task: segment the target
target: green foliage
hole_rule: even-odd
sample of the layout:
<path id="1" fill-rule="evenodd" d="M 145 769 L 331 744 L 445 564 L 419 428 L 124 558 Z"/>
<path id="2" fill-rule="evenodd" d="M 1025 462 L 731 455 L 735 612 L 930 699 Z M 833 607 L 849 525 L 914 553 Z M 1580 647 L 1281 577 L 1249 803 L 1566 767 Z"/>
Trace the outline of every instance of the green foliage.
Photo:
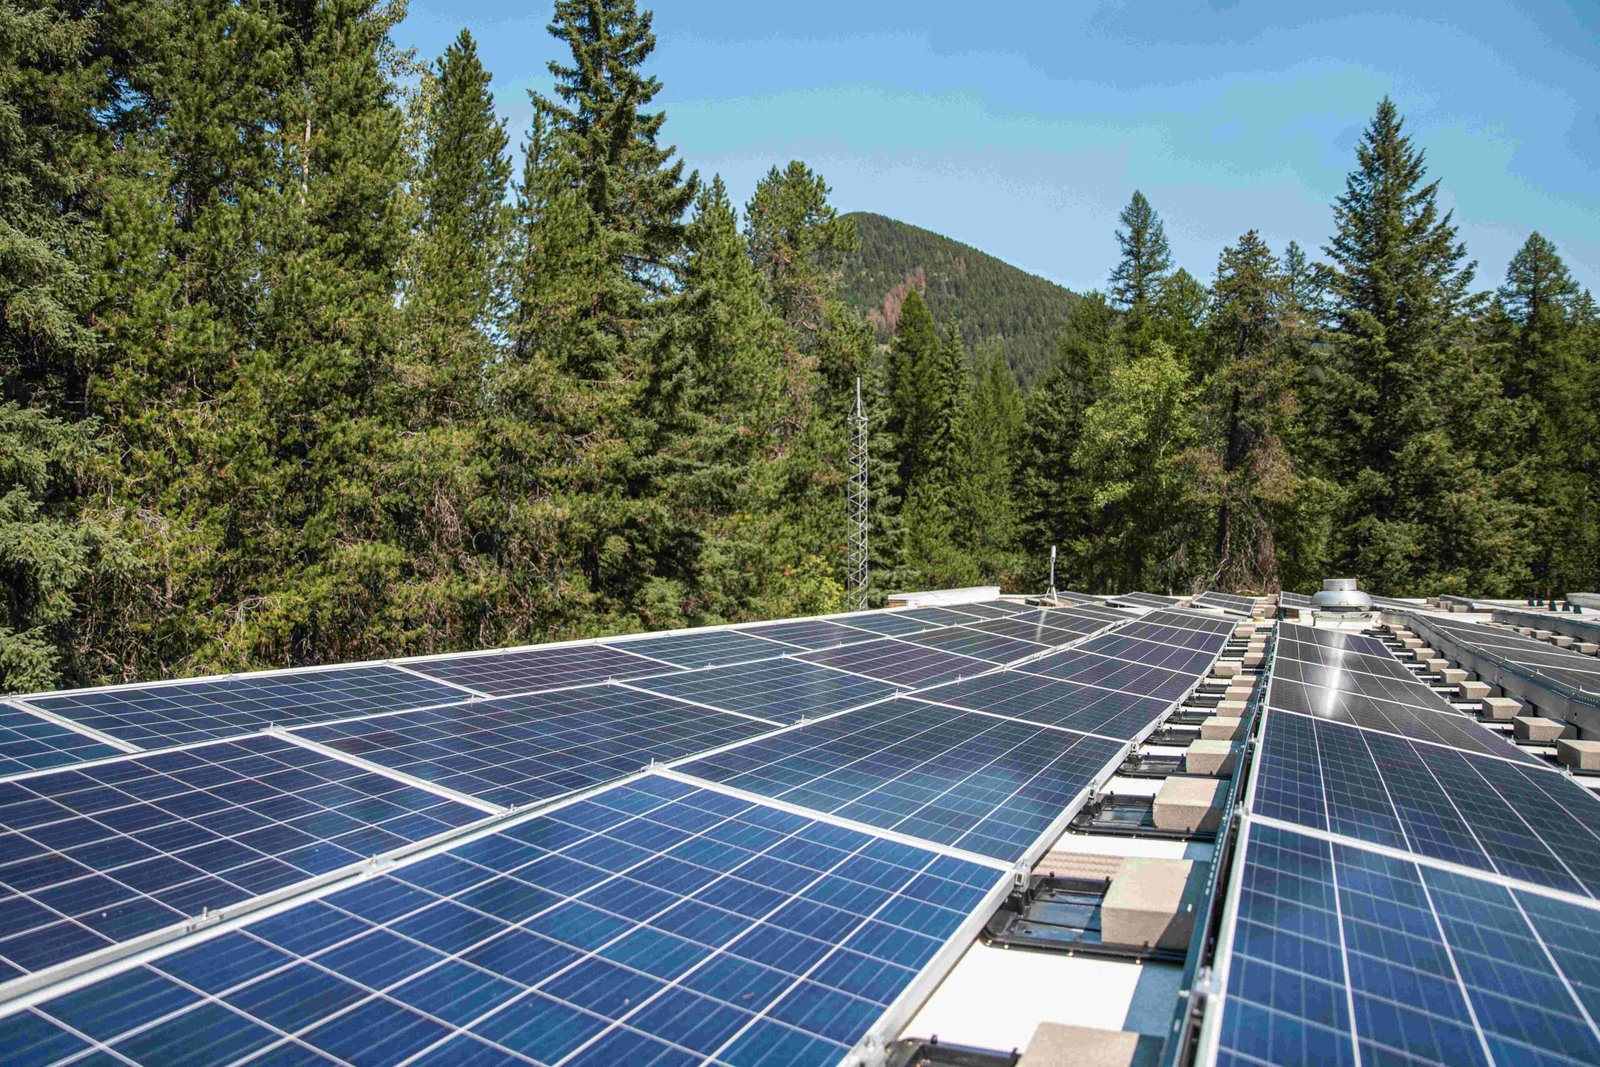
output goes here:
<path id="1" fill-rule="evenodd" d="M 1142 192 L 1136 190 L 1120 217 L 1121 228 L 1115 232 L 1122 256 L 1111 276 L 1109 293 L 1113 304 L 1129 314 L 1132 327 L 1137 330 L 1154 305 L 1161 299 L 1163 285 L 1171 269 L 1170 251 L 1161 219 Z"/>
<path id="2" fill-rule="evenodd" d="M 844 297 L 850 307 L 870 320 L 879 342 L 887 344 L 894 335 L 903 303 L 911 287 L 919 289 L 936 322 L 946 326 L 955 323 L 969 351 L 988 343 L 998 344 L 1019 383 L 1026 388 L 1038 381 L 1049 367 L 1056 340 L 1078 295 L 969 246 L 924 229 L 872 213 L 854 213 L 846 217 L 860 233 L 860 249 L 844 261 Z"/>

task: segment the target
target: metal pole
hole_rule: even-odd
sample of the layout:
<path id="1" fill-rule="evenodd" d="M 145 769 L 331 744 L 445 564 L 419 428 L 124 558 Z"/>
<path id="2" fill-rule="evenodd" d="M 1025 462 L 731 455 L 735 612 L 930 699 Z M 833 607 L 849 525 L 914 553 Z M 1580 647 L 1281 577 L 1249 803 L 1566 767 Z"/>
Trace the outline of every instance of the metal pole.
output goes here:
<path id="1" fill-rule="evenodd" d="M 855 381 L 855 407 L 851 422 L 847 495 L 847 607 L 851 610 L 864 610 L 868 607 L 870 502 L 868 478 L 868 424 L 862 400 L 861 380 L 858 376 Z"/>

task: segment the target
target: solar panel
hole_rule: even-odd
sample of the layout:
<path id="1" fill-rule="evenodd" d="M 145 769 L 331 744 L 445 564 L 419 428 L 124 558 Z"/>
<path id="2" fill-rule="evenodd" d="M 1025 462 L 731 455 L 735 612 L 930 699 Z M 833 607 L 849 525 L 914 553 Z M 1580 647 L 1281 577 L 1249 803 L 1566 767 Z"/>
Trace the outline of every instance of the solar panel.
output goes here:
<path id="1" fill-rule="evenodd" d="M 633 683 L 641 689 L 788 724 L 802 717 L 815 718 L 864 704 L 896 692 L 893 685 L 796 660 L 782 659 L 714 668 L 643 680 Z"/>
<path id="2" fill-rule="evenodd" d="M 1243 856 L 1238 911 L 1230 932 L 1231 951 L 1222 963 L 1225 992 L 1218 1029 L 1218 1063 L 1324 1063 L 1393 1062 L 1438 1063 L 1596 1062 L 1600 1049 L 1593 1020 L 1594 965 L 1600 937 L 1596 911 L 1572 903 L 1253 822 Z"/>
<path id="3" fill-rule="evenodd" d="M 462 699 L 461 690 L 385 666 L 372 666 L 227 677 L 163 685 L 121 687 L 96 691 L 74 691 L 29 698 L 28 703 L 135 746 L 153 748 L 239 735 L 275 724 L 285 726 L 379 712 L 404 710 Z"/>
<path id="4" fill-rule="evenodd" d="M 1045 625 L 1041 622 L 1027 622 L 1017 618 L 1007 619 L 972 624 L 971 629 L 1046 645 L 1057 645 L 1073 642 L 1085 635 L 1080 631 Z"/>
<path id="5" fill-rule="evenodd" d="M 1269 705 L 1275 710 L 1353 725 L 1368 730 L 1428 741 L 1441 745 L 1529 763 L 1538 762 L 1535 758 L 1455 712 L 1363 696 L 1348 690 L 1302 684 L 1275 674 L 1269 692 Z"/>
<path id="6" fill-rule="evenodd" d="M 0 1022 L 0 1042 L 44 1063 L 96 1047 L 141 1065 L 234 1058 L 270 1049 L 261 1062 L 303 1061 L 319 1054 L 344 1062 L 485 1063 L 834 1063 L 842 1060 L 974 912 L 1009 880 L 1008 873 L 651 776 L 560 809 L 56 998 Z"/>
<path id="7" fill-rule="evenodd" d="M 613 647 L 682 667 L 691 668 L 773 658 L 794 651 L 795 646 L 730 630 L 702 630 L 681 633 L 610 639 Z"/>
<path id="8" fill-rule="evenodd" d="M 1231 635 L 1238 623 L 1228 619 L 1219 619 L 1214 616 L 1183 609 L 1167 609 L 1148 613 L 1144 616 L 1142 621 L 1149 624 L 1184 629 L 1193 629 L 1226 637 Z"/>
<path id="9" fill-rule="evenodd" d="M 120 755 L 120 750 L 84 734 L 7 703 L 0 703 L 0 777 L 90 760 Z"/>
<path id="10" fill-rule="evenodd" d="M 1052 678 L 1063 679 L 1106 688 L 1131 692 L 1137 695 L 1158 697 L 1169 702 L 1185 695 L 1195 684 L 1199 677 L 1197 672 L 1172 670 L 1162 667 L 1103 656 L 1081 649 L 1069 650 L 1022 665 L 1017 670 Z"/>
<path id="11" fill-rule="evenodd" d="M 742 628 L 740 632 L 775 640 L 806 649 L 818 649 L 872 640 L 876 634 L 853 626 L 821 620 L 809 620 L 794 622 L 764 624 Z"/>
<path id="12" fill-rule="evenodd" d="M 1217 634 L 1191 629 L 1160 625 L 1149 622 L 1136 622 L 1117 630 L 1117 636 L 1151 641 L 1162 644 L 1207 651 L 1214 653 L 1226 644 L 1226 638 Z"/>
<path id="13" fill-rule="evenodd" d="M 439 659 L 407 661 L 404 665 L 410 669 L 492 695 L 511 695 L 659 673 L 673 669 L 658 661 L 633 655 L 623 649 L 597 644 L 586 644 Z"/>
<path id="14" fill-rule="evenodd" d="M 1248 615 L 1253 613 L 1257 602 L 1256 598 L 1208 591 L 1195 598 L 1192 603 L 1198 606 L 1210 607 L 1239 614 Z"/>
<path id="15" fill-rule="evenodd" d="M 999 601 L 967 603 L 952 605 L 953 609 L 967 615 L 989 620 L 1007 618 L 1017 613 L 1021 610 L 1028 610 L 1026 605 L 1019 606 Z"/>
<path id="16" fill-rule="evenodd" d="M 854 628 L 868 631 L 875 634 L 894 636 L 916 633 L 941 627 L 949 624 L 913 616 L 906 612 L 892 612 L 884 611 L 845 616 L 839 621 Z"/>
<path id="17" fill-rule="evenodd" d="M 917 698 L 1026 721 L 1129 740 L 1169 708 L 1172 698 L 1160 699 L 1011 671 L 1003 671 L 920 691 Z"/>
<path id="18" fill-rule="evenodd" d="M 1144 664 L 1164 667 L 1170 670 L 1197 675 L 1208 669 L 1215 658 L 1215 652 L 1191 649 L 1126 637 L 1118 632 L 1094 638 L 1082 645 L 1079 649 Z M 1051 662 L 1057 657 L 1049 657 L 1034 664 L 1026 666 L 1031 671 L 1054 674 L 1062 666 Z"/>
<path id="19" fill-rule="evenodd" d="M 686 773 L 883 828 L 1007 860 L 1020 859 L 1071 802 L 1123 748 L 1119 742 L 946 708 L 911 699 L 897 699 L 777 734 L 684 765 Z"/>
<path id="20" fill-rule="evenodd" d="M 905 637 L 904 641 L 997 663 L 1013 662 L 1047 650 L 1049 645 L 984 632 L 963 626 L 928 631 Z"/>
<path id="21" fill-rule="evenodd" d="M 948 626 L 971 622 L 980 616 L 963 612 L 964 605 L 953 605 L 947 608 L 941 607 L 925 607 L 906 609 L 897 613 L 902 616 L 941 626 Z"/>
<path id="22" fill-rule="evenodd" d="M 633 774 L 654 760 L 673 759 L 758 735 L 777 725 L 606 684 L 310 727 L 296 733 L 330 748 L 497 805 L 513 805 L 555 797 Z"/>
<path id="23" fill-rule="evenodd" d="M 1521 668 L 1524 674 L 1538 674 L 1559 683 L 1593 692 L 1600 691 L 1600 662 L 1595 657 L 1559 648 L 1549 643 L 1522 636 L 1509 629 L 1478 624 L 1428 618 L 1426 624 L 1470 648 Z"/>
<path id="24" fill-rule="evenodd" d="M 881 640 L 840 649 L 823 650 L 804 654 L 796 658 L 911 688 L 935 684 L 955 678 L 969 676 L 992 669 L 992 665 L 984 661 L 894 639 Z"/>
<path id="25" fill-rule="evenodd" d="M 90 765 L 0 783 L 0 955 L 0 982 L 184 921 L 208 908 L 224 907 L 381 854 L 479 819 L 482 811 L 271 736 L 259 736 Z"/>
<path id="26" fill-rule="evenodd" d="M 1165 607 L 1180 603 L 1182 598 L 1142 592 L 1135 592 L 1112 597 L 1115 602 L 1152 607 Z"/>
<path id="27" fill-rule="evenodd" d="M 1312 599 L 1307 595 L 1284 591 L 1279 593 L 1279 602 L 1281 606 L 1302 608 L 1312 606 Z"/>

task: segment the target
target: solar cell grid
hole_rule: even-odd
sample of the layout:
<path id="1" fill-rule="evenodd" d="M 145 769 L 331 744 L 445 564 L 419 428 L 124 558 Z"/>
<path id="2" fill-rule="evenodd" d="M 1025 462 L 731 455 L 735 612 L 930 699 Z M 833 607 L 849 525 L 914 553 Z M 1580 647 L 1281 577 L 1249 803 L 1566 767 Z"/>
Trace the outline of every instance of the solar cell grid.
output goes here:
<path id="1" fill-rule="evenodd" d="M 1311 596 L 1286 591 L 1279 594 L 1280 605 L 1292 607 L 1310 607 L 1312 603 Z"/>
<path id="2" fill-rule="evenodd" d="M 876 634 L 846 624 L 849 620 L 843 620 L 839 623 L 822 620 L 808 620 L 795 622 L 762 624 L 743 628 L 739 632 L 775 640 L 806 649 L 818 649 L 873 640 Z"/>
<path id="3" fill-rule="evenodd" d="M 1128 740 L 1170 707 L 1171 699 L 1157 699 L 1129 692 L 1118 692 L 1070 681 L 1062 681 L 1010 670 L 920 691 L 917 698 L 1031 722 Z"/>
<path id="4" fill-rule="evenodd" d="M 1017 618 L 1011 618 L 983 623 L 973 623 L 971 629 L 1046 645 L 1059 645 L 1077 640 L 1085 634 L 1075 630 L 1046 625 L 1041 622 L 1027 622 Z"/>
<path id="5" fill-rule="evenodd" d="M 385 666 L 374 666 L 229 677 L 155 686 L 136 686 L 97 691 L 75 691 L 30 698 L 28 703 L 138 747 L 153 748 L 242 735 L 276 724 L 284 726 L 386 711 L 396 711 L 460 700 L 461 690 Z"/>
<path id="6" fill-rule="evenodd" d="M 0 777 L 118 755 L 120 750 L 79 732 L 6 703 L 0 703 Z"/>
<path id="7" fill-rule="evenodd" d="M 1013 662 L 1047 650 L 1049 645 L 984 632 L 964 626 L 957 626 L 905 636 L 904 641 L 997 663 Z"/>
<path id="8" fill-rule="evenodd" d="M 1116 631 L 1118 636 L 1141 639 L 1184 648 L 1214 652 L 1221 649 L 1227 641 L 1223 636 L 1201 631 L 1157 624 L 1148 622 L 1134 622 Z"/>
<path id="9" fill-rule="evenodd" d="M 1119 595 L 1112 598 L 1117 602 L 1154 607 L 1166 607 L 1180 602 L 1181 598 L 1142 592 L 1134 592 L 1127 594 Z"/>
<path id="10" fill-rule="evenodd" d="M 1440 621 L 1429 618 L 1425 623 L 1467 646 L 1497 659 L 1515 664 L 1530 675 L 1534 672 L 1563 684 L 1595 692 L 1600 690 L 1600 660 L 1517 634 L 1510 630 L 1476 624 Z"/>
<path id="11" fill-rule="evenodd" d="M 1185 610 L 1163 610 L 1149 613 L 1142 618 L 1145 623 L 1182 629 L 1190 629 L 1229 637 L 1238 624 L 1235 620 L 1219 619 L 1214 616 Z"/>
<path id="12" fill-rule="evenodd" d="M 1256 598 L 1212 592 L 1208 591 L 1195 598 L 1192 602 L 1197 605 L 1216 608 L 1240 614 L 1248 615 L 1253 611 L 1256 603 Z"/>
<path id="13" fill-rule="evenodd" d="M 1592 961 L 1600 944 L 1594 911 L 1574 904 L 1259 824 L 1252 824 L 1245 855 L 1219 1032 L 1219 1063 L 1356 1063 L 1399 1061 L 1440 1064 L 1593 1062 L 1600 1053 L 1600 1039 L 1582 1001 L 1594 989 Z"/>
<path id="14" fill-rule="evenodd" d="M 1600 798 L 1549 770 L 1479 757 L 1328 722 L 1273 712 L 1264 726 L 1259 772 L 1250 806 L 1259 814 L 1319 830 L 1580 895 L 1600 895 Z"/>
<path id="15" fill-rule="evenodd" d="M 686 773 L 872 825 L 1007 860 L 1021 858 L 1070 803 L 1122 748 L 1119 742 L 939 707 L 915 700 L 897 699 L 765 738 L 684 765 Z"/>
<path id="16" fill-rule="evenodd" d="M 0 980 L 10 979 L 180 922 L 204 909 L 227 906 L 450 830 L 482 817 L 481 811 L 277 738 L 260 736 L 95 764 L 0 784 Z"/>
<path id="17" fill-rule="evenodd" d="M 905 612 L 891 612 L 885 611 L 848 616 L 843 621 L 852 627 L 876 634 L 891 636 L 899 636 L 937 628 L 948 624 L 911 616 Z"/>
<path id="18" fill-rule="evenodd" d="M 881 640 L 839 649 L 820 650 L 795 657 L 802 660 L 866 676 L 903 687 L 921 687 L 993 669 L 993 665 L 985 661 L 894 639 Z"/>
<path id="19" fill-rule="evenodd" d="M 947 608 L 941 607 L 926 607 L 906 609 L 897 613 L 903 616 L 939 626 L 950 626 L 975 621 L 979 616 L 963 612 L 959 604 Z"/>
<path id="20" fill-rule="evenodd" d="M 1018 612 L 1017 607 L 997 601 L 993 602 L 963 603 L 952 607 L 964 614 L 974 616 L 981 619 L 996 619 L 1007 618 Z"/>
<path id="21" fill-rule="evenodd" d="M 1120 631 L 1096 637 L 1080 646 L 1080 650 L 1196 675 L 1203 673 L 1215 659 L 1215 652 L 1190 649 L 1126 637 Z"/>
<path id="22" fill-rule="evenodd" d="M 802 717 L 815 718 L 864 704 L 896 692 L 893 685 L 796 660 L 784 659 L 729 666 L 641 680 L 632 684 L 653 692 L 765 718 L 776 723 L 791 723 Z"/>
<path id="23" fill-rule="evenodd" d="M 1072 632 L 1080 636 L 1102 629 L 1107 625 L 1105 621 L 1073 614 L 1067 609 L 1029 611 L 1012 617 L 1011 621 L 1031 625 L 1038 625 Z"/>
<path id="24" fill-rule="evenodd" d="M 657 661 L 633 655 L 622 649 L 596 644 L 588 644 L 439 659 L 409 661 L 404 664 L 409 669 L 493 695 L 509 695 L 661 673 L 673 669 Z"/>
<path id="25" fill-rule="evenodd" d="M 482 1062 L 525 1057 L 541 1063 L 833 1063 L 840 1060 L 967 918 L 1008 876 L 1003 872 L 652 777 L 529 821 L 43 1004 L 31 1012 L 0 1021 L 0 1042 L 46 1049 L 39 1063 L 87 1049 L 94 1040 L 135 1064 L 169 1063 L 194 1052 L 242 1056 L 270 1047 L 281 1062 L 320 1053 L 348 1061 Z"/>
<path id="26" fill-rule="evenodd" d="M 1465 717 L 1451 711 L 1366 697 L 1347 690 L 1308 685 L 1275 675 L 1269 691 L 1269 706 L 1275 710 L 1340 722 L 1368 730 L 1428 741 L 1435 744 L 1527 763 L 1537 763 L 1536 759 Z"/>
<path id="27" fill-rule="evenodd" d="M 1168 702 L 1178 699 L 1190 690 L 1199 678 L 1197 673 L 1171 670 L 1161 667 L 1102 656 L 1083 649 L 1073 649 L 1022 665 L 1018 670 L 1053 678 L 1062 679 L 1159 698 Z"/>
<path id="28" fill-rule="evenodd" d="M 336 750 L 497 805 L 521 804 L 555 797 L 634 774 L 654 760 L 670 760 L 758 735 L 777 725 L 607 684 L 454 706 L 317 726 L 297 731 L 303 737 Z"/>
<path id="29" fill-rule="evenodd" d="M 691 668 L 775 658 L 796 650 L 797 646 L 776 640 L 770 640 L 731 630 L 704 630 L 680 633 L 609 639 L 613 647 L 682 667 Z"/>

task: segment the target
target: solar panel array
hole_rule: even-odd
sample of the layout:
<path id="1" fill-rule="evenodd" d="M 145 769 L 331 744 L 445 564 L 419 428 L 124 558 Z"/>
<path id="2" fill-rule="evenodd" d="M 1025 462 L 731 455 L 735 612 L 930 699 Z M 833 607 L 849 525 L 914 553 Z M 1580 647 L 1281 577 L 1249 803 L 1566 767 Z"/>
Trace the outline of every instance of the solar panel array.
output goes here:
<path id="1" fill-rule="evenodd" d="M 1308 595 L 1285 591 L 1281 591 L 1278 598 L 1281 606 L 1299 608 L 1308 608 L 1312 606 L 1312 598 Z"/>
<path id="2" fill-rule="evenodd" d="M 1164 595 L 1141 592 L 1134 592 L 1118 595 L 1112 598 L 1116 603 L 1158 608 L 1169 607 L 1180 603 L 1182 598 Z"/>
<path id="3" fill-rule="evenodd" d="M 1208 591 L 1193 599 L 1192 604 L 1199 607 L 1208 607 L 1245 615 L 1252 615 L 1259 598 Z"/>
<path id="4" fill-rule="evenodd" d="M 1591 1063 L 1600 1059 L 1600 970 L 1600 798 L 1453 711 L 1375 641 L 1282 623 L 1275 653 L 1231 896 L 1216 963 L 1224 991 L 1208 1017 L 1203 1049 L 1221 1063 Z"/>
<path id="5" fill-rule="evenodd" d="M 1199 678 L 1215 619 L 1178 613 L 1160 625 L 1105 606 L 1046 610 L 993 602 L 219 679 L 34 696 L 0 707 L 0 876 L 0 1043 L 8 1062 L 457 1062 L 524 1057 L 540 1062 L 835 1062 L 870 1030 L 961 929 L 971 931 L 1009 886 L 1011 861 L 1041 848 L 1091 786 Z M 53 983 L 91 958 L 107 975 L 71 993 L 5 1002 L 21 981 Z M 1119 623 L 1147 628 L 1132 644 L 1093 634 Z M 1182 670 L 1140 661 L 1150 651 L 1186 658 Z"/>
<path id="6" fill-rule="evenodd" d="M 1428 616 L 1425 621 L 1427 626 L 1441 632 L 1459 643 L 1496 661 L 1512 665 L 1525 675 L 1541 677 L 1569 687 L 1600 694 L 1600 658 L 1557 647 L 1551 643 L 1524 636 L 1508 628 Z"/>

